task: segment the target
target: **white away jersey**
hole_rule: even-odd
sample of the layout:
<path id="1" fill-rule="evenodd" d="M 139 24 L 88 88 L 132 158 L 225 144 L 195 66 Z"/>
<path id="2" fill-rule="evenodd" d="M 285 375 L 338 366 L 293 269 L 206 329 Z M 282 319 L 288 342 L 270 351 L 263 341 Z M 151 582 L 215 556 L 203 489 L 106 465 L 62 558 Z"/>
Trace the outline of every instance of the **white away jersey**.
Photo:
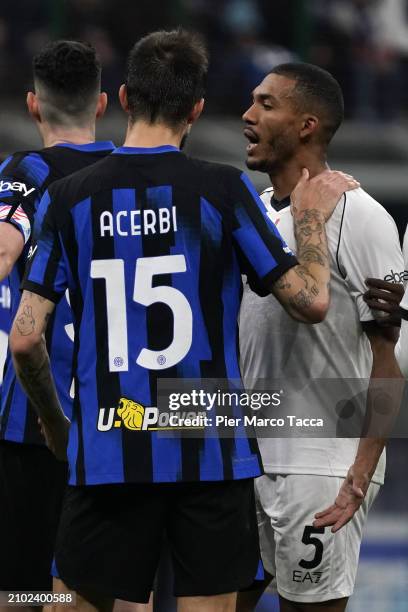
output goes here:
<path id="1" fill-rule="evenodd" d="M 408 319 L 402 319 L 401 324 L 400 336 L 395 349 L 395 355 L 402 373 L 406 379 L 408 376 Z M 405 268 L 405 271 L 408 271 L 408 227 L 405 232 L 403 243 L 403 252 Z M 406 316 L 408 317 L 408 285 L 406 282 L 405 287 L 405 292 L 399 306 L 406 311 Z"/>
<path id="2" fill-rule="evenodd" d="M 257 297 L 246 284 L 241 308 L 240 323 L 241 365 L 245 381 L 260 379 L 295 378 L 306 380 L 312 378 L 369 378 L 371 373 L 372 355 L 369 342 L 360 323 L 374 320 L 374 316 L 362 298 L 366 290 L 365 279 L 369 277 L 384 278 L 403 269 L 403 260 L 396 226 L 392 218 L 382 206 L 360 188 L 343 195 L 326 226 L 331 264 L 331 305 L 325 321 L 315 325 L 305 325 L 292 319 L 273 296 Z M 266 473 L 301 473 L 344 476 L 354 460 L 359 438 L 300 438 L 272 438 L 259 440 Z M 270 216 L 290 248 L 296 251 L 293 222 L 289 205 L 279 211 L 271 205 L 272 189 L 268 189 L 261 196 Z M 386 461 L 383 455 L 372 480 L 382 484 Z M 319 384 L 318 401 L 322 411 L 325 407 L 328 390 Z"/>

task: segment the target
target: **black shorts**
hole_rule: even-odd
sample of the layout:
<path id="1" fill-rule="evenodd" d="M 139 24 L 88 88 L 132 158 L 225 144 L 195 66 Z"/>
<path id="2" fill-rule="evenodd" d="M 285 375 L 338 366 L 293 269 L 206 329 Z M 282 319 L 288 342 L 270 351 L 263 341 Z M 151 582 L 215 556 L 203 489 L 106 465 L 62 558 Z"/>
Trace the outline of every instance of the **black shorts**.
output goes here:
<path id="1" fill-rule="evenodd" d="M 164 536 L 166 535 L 173 563 L 175 596 L 205 596 L 234 592 L 251 584 L 256 573 L 260 556 L 253 486 L 253 478 L 235 481 L 219 482 L 109 485 L 68 487 L 64 503 L 56 547 L 56 565 L 59 576 L 69 588 L 84 593 L 88 592 L 141 603 L 148 602 L 159 560 Z"/>
<path id="2" fill-rule="evenodd" d="M 55 540 L 63 499 L 67 484 L 68 465 L 58 461 L 46 447 L 4 441 L 0 441 L 0 591 L 47 591 L 52 590 L 51 566 L 54 552 Z"/>

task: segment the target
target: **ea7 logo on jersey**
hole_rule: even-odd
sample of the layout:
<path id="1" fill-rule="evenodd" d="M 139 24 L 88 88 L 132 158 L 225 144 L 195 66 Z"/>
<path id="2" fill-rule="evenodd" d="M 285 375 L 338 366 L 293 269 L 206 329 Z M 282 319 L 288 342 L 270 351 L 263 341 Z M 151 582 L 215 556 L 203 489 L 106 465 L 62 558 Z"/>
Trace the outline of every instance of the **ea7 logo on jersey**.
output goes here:
<path id="1" fill-rule="evenodd" d="M 11 191 L 16 191 L 22 193 L 23 197 L 27 197 L 30 194 L 35 191 L 35 188 L 28 189 L 24 183 L 18 182 L 12 182 L 1 180 L 0 183 L 0 193 Z"/>
<path id="2" fill-rule="evenodd" d="M 398 284 L 408 281 L 408 271 L 404 270 L 400 272 L 394 272 L 392 269 L 389 274 L 384 277 L 384 280 L 387 282 Z"/>

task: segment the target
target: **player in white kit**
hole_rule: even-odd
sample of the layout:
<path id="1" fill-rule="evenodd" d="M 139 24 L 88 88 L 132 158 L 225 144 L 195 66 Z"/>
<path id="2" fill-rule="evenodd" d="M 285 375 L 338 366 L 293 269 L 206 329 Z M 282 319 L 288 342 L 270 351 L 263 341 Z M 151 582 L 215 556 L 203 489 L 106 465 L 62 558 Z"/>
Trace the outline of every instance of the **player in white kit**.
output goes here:
<path id="1" fill-rule="evenodd" d="M 263 562 L 269 577 L 258 591 L 241 594 L 238 611 L 252 610 L 271 576 L 276 578 L 282 612 L 325 610 L 336 612 L 345 610 L 348 598 L 353 592 L 363 528 L 369 509 L 384 479 L 385 459 L 383 451 L 385 440 L 376 438 L 264 438 L 259 440 L 266 474 L 255 482 L 259 504 L 259 527 Z M 310 327 L 291 320 L 273 297 L 260 298 L 246 286 L 240 315 L 240 341 L 243 376 L 249 383 L 255 379 L 401 378 L 400 372 L 394 358 L 395 330 L 379 326 L 363 298 L 366 277 L 386 277 L 390 270 L 403 271 L 403 261 L 395 223 L 385 209 L 361 188 L 343 195 L 326 226 L 331 262 L 331 306 L 324 322 Z M 248 168 L 268 173 L 272 184 L 261 197 L 270 215 L 290 248 L 296 251 L 290 202 L 290 194 L 304 166 L 313 177 L 327 169 L 326 152 L 330 141 L 343 119 L 343 97 L 339 86 L 329 73 L 314 66 L 299 63 L 282 65 L 275 68 L 253 92 L 253 104 L 243 116 L 246 126 Z M 330 389 L 321 384 L 314 400 L 324 412 Z M 315 514 L 326 508 L 324 515 L 316 520 Z"/>
<path id="2" fill-rule="evenodd" d="M 395 348 L 395 354 L 401 371 L 405 378 L 408 378 L 408 264 L 408 227 L 405 232 L 403 243 L 404 269 L 403 274 L 398 274 L 393 271 L 386 279 L 369 278 L 366 282 L 369 288 L 366 292 L 364 297 L 367 304 L 375 313 L 381 313 L 382 317 L 381 321 L 387 325 L 393 325 L 401 328 L 398 342 Z M 405 284 L 405 293 L 403 285 L 398 284 L 402 282 Z"/>

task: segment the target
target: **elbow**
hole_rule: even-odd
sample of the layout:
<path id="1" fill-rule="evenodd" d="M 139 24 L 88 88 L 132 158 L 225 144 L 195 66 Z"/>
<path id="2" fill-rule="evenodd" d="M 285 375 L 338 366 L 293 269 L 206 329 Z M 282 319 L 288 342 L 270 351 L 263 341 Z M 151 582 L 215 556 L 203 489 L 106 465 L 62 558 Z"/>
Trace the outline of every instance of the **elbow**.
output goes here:
<path id="1" fill-rule="evenodd" d="M 10 274 L 12 270 L 14 265 L 14 261 L 7 250 L 0 246 L 0 280 L 2 280 Z"/>
<path id="2" fill-rule="evenodd" d="M 327 315 L 329 309 L 330 303 L 329 299 L 326 300 L 313 302 L 310 306 L 304 313 L 305 318 L 307 323 L 312 324 L 316 324 L 320 323 L 324 321 Z"/>
<path id="3" fill-rule="evenodd" d="M 14 325 L 10 334 L 9 340 L 10 350 L 14 361 L 18 363 L 24 362 L 28 358 L 35 354 L 42 342 L 42 337 L 39 337 L 35 334 L 23 336 Z"/>

